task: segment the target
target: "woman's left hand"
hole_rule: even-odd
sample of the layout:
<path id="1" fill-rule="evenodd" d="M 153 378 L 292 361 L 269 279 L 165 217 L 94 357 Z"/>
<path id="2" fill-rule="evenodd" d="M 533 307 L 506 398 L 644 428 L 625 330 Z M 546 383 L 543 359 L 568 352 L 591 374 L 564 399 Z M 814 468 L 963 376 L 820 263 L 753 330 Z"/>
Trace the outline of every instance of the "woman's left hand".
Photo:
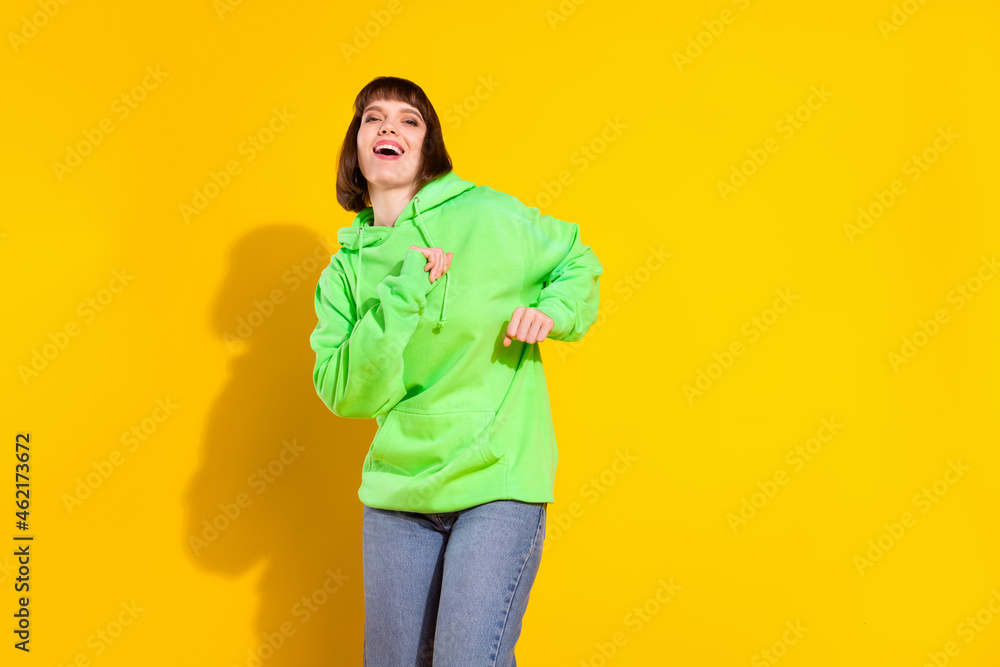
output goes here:
<path id="1" fill-rule="evenodd" d="M 552 319 L 539 310 L 531 307 L 519 307 L 514 310 L 504 338 L 504 346 L 509 346 L 513 338 L 530 344 L 544 340 L 555 324 Z"/>

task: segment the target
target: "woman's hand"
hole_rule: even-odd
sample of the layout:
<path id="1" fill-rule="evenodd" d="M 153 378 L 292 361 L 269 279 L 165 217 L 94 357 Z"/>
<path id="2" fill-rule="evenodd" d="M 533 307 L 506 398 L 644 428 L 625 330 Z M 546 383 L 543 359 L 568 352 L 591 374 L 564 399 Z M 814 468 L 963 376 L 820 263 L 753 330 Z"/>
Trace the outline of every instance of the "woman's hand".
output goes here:
<path id="1" fill-rule="evenodd" d="M 434 282 L 450 268 L 453 252 L 444 253 L 442 248 L 425 248 L 414 245 L 409 247 L 417 249 L 426 257 L 427 261 L 424 268 L 425 271 L 430 271 L 429 278 L 430 282 Z"/>
<path id="2" fill-rule="evenodd" d="M 530 344 L 543 341 L 554 326 L 554 321 L 540 310 L 530 307 L 519 307 L 514 310 L 504 338 L 504 346 L 509 346 L 513 338 Z"/>

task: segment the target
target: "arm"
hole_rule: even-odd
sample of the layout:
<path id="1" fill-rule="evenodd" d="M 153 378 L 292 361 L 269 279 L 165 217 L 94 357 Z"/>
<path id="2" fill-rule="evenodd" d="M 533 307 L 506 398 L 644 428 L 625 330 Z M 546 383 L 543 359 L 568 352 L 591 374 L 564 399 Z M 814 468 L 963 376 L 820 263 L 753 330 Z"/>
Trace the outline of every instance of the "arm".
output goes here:
<path id="1" fill-rule="evenodd" d="M 418 250 L 410 248 L 406 253 L 399 276 L 387 276 L 376 287 L 379 303 L 368 311 L 359 322 L 355 320 L 352 298 L 343 274 L 333 263 L 322 272 L 315 294 L 315 305 L 318 323 L 310 338 L 310 344 L 316 355 L 313 378 L 316 391 L 327 407 L 340 417 L 368 419 L 389 411 L 407 393 L 403 381 L 403 350 L 415 331 L 427 294 L 434 285 L 423 268 L 427 260 Z"/>
<path id="2" fill-rule="evenodd" d="M 540 294 L 530 307 L 540 310 L 553 320 L 553 327 L 547 337 L 555 340 L 574 341 L 581 339 L 597 319 L 602 265 L 590 247 L 581 242 L 579 225 L 540 214 L 539 208 L 526 206 L 512 196 L 524 261 L 525 279 L 527 285 L 543 284 Z"/>

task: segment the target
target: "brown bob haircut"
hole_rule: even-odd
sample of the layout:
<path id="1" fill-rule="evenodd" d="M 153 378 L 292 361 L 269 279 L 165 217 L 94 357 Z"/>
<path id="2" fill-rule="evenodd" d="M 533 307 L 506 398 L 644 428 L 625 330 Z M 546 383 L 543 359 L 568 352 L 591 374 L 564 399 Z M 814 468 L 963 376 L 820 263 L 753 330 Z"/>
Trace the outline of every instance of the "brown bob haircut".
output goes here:
<path id="1" fill-rule="evenodd" d="M 347 210 L 357 213 L 371 205 L 368 190 L 368 184 L 359 167 L 357 148 L 357 138 L 365 108 L 371 103 L 381 100 L 391 100 L 408 104 L 419 111 L 426 126 L 426 132 L 422 147 L 422 164 L 416 179 L 416 191 L 420 190 L 426 183 L 452 170 L 452 163 L 444 144 L 441 126 L 435 110 L 423 90 L 416 84 L 406 79 L 388 76 L 379 76 L 368 83 L 358 94 L 354 103 L 354 115 L 348 129 L 338 158 L 337 191 L 337 202 Z"/>

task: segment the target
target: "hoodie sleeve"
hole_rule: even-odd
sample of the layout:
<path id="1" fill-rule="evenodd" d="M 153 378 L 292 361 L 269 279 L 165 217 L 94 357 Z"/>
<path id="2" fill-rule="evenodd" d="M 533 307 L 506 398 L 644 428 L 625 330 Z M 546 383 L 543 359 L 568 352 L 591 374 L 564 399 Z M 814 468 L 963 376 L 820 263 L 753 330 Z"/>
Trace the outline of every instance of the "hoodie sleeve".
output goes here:
<path id="1" fill-rule="evenodd" d="M 602 265 L 590 247 L 581 242 L 579 225 L 541 214 L 538 208 L 527 206 L 511 195 L 517 220 L 527 285 L 543 284 L 539 296 L 530 306 L 543 312 L 553 320 L 553 328 L 547 337 L 555 340 L 574 341 L 581 339 L 597 319 Z"/>
<path id="2" fill-rule="evenodd" d="M 388 411 L 407 394 L 403 381 L 403 351 L 415 330 L 428 293 L 436 283 L 431 283 L 424 268 L 427 259 L 417 250 L 408 248 L 399 275 L 386 276 L 376 287 L 379 301 L 358 322 L 354 314 L 353 299 L 342 271 L 334 262 L 322 272 L 315 293 L 315 306 L 318 322 L 310 338 L 310 343 L 317 356 L 312 377 L 317 393 L 330 410 L 342 418 L 370 419 Z"/>

